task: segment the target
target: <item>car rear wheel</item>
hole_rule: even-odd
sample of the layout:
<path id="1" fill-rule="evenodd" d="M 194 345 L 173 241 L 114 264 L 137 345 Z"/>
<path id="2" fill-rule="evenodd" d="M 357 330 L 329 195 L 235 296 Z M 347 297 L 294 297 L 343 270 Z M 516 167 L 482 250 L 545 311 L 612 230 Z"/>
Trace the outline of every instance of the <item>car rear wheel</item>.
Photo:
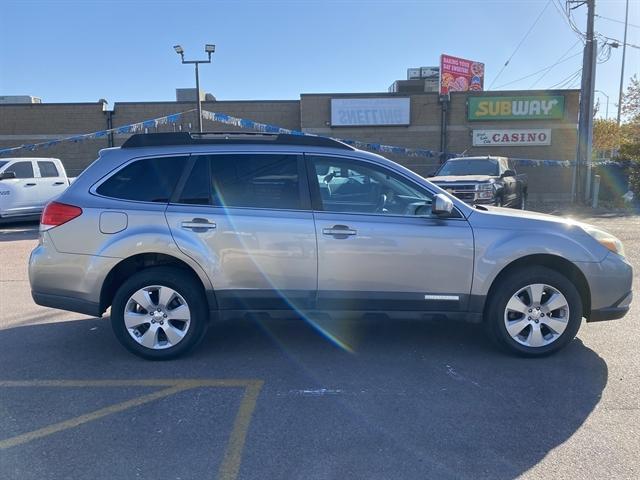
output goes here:
<path id="1" fill-rule="evenodd" d="M 500 346 L 511 352 L 526 356 L 542 356 L 550 354 L 566 346 L 576 335 L 582 321 L 582 302 L 578 291 L 571 281 L 556 271 L 543 267 L 528 267 L 510 273 L 498 281 L 488 301 L 485 321 L 490 337 Z"/>
<path id="2" fill-rule="evenodd" d="M 202 337 L 206 329 L 208 310 L 202 286 L 187 272 L 176 268 L 166 267 L 155 267 L 136 273 L 119 288 L 115 295 L 111 311 L 111 322 L 114 333 L 123 346 L 133 353 L 144 358 L 160 360 L 174 358 L 185 353 L 196 345 Z"/>

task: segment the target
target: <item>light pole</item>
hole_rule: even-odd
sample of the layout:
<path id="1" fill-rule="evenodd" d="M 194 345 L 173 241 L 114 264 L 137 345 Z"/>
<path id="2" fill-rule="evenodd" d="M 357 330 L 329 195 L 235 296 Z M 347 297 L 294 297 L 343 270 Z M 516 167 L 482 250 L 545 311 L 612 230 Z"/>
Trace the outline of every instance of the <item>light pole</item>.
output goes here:
<path id="1" fill-rule="evenodd" d="M 204 63 L 211 63 L 211 56 L 215 51 L 215 45 L 211 44 L 205 44 L 205 51 L 208 56 L 208 60 L 184 60 L 184 49 L 179 45 L 175 45 L 173 48 L 181 57 L 182 64 L 195 64 L 196 89 L 197 112 L 198 120 L 198 131 L 202 134 L 202 113 L 200 93 L 199 82 L 199 64 Z"/>
<path id="2" fill-rule="evenodd" d="M 607 100 L 606 106 L 606 110 L 605 117 L 608 121 L 609 100 L 609 96 L 604 92 L 600 90 L 596 90 L 594 91 L 598 92 L 606 97 L 606 102 Z"/>
<path id="3" fill-rule="evenodd" d="M 624 83 L 624 73 L 625 61 L 627 38 L 628 20 L 629 4 L 629 0 L 626 0 L 625 19 L 625 23 L 623 43 L 623 49 L 621 67 L 620 82 L 618 103 L 617 120 L 617 124 L 620 125 L 621 119 L 621 114 L 622 102 Z"/>

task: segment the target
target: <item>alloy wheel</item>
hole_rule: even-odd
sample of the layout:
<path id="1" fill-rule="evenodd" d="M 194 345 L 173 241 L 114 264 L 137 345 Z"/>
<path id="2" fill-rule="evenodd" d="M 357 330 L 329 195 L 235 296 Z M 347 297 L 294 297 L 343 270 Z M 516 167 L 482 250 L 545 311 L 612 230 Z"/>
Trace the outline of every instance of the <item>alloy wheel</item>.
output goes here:
<path id="1" fill-rule="evenodd" d="M 504 313 L 504 323 L 507 331 L 511 338 L 522 345 L 535 348 L 549 345 L 558 339 L 566 329 L 570 318 L 569 304 L 564 295 L 557 289 L 549 285 L 537 283 L 522 287 L 508 300 Z"/>
<path id="2" fill-rule="evenodd" d="M 129 335 L 141 345 L 154 350 L 170 348 L 181 342 L 189 330 L 191 322 L 191 312 L 185 299 L 176 291 L 166 286 L 154 285 L 141 288 L 131 295 L 125 306 L 124 317 L 125 326 Z"/>

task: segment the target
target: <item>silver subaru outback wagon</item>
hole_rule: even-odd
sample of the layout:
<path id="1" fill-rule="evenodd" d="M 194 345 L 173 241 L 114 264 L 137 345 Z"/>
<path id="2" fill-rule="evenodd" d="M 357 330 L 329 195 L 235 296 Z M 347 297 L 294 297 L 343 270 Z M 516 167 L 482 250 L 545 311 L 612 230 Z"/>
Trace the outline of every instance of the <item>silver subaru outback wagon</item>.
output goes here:
<path id="1" fill-rule="evenodd" d="M 197 344 L 211 321 L 244 312 L 313 314 L 378 313 L 405 318 L 442 318 L 485 323 L 490 338 L 509 351 L 535 357 L 558 351 L 575 337 L 582 320 L 597 321 L 623 317 L 631 304 L 632 269 L 617 238 L 591 226 L 556 217 L 485 206 L 469 206 L 409 170 L 385 158 L 327 138 L 261 134 L 168 134 L 134 135 L 119 148 L 102 150 L 98 159 L 42 213 L 40 242 L 30 256 L 29 273 L 33 298 L 37 304 L 100 317 L 109 308 L 114 334 L 129 351 L 151 360 L 177 357 Z"/>

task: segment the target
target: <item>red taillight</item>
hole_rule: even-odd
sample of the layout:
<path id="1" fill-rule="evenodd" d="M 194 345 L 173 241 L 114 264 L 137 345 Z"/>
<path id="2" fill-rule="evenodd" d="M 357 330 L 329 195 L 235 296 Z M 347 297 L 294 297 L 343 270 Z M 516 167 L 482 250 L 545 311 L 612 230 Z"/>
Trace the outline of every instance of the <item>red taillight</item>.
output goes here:
<path id="1" fill-rule="evenodd" d="M 40 223 L 43 228 L 50 228 L 61 225 L 81 215 L 83 210 L 79 207 L 57 202 L 49 202 L 46 206 L 42 214 Z"/>

